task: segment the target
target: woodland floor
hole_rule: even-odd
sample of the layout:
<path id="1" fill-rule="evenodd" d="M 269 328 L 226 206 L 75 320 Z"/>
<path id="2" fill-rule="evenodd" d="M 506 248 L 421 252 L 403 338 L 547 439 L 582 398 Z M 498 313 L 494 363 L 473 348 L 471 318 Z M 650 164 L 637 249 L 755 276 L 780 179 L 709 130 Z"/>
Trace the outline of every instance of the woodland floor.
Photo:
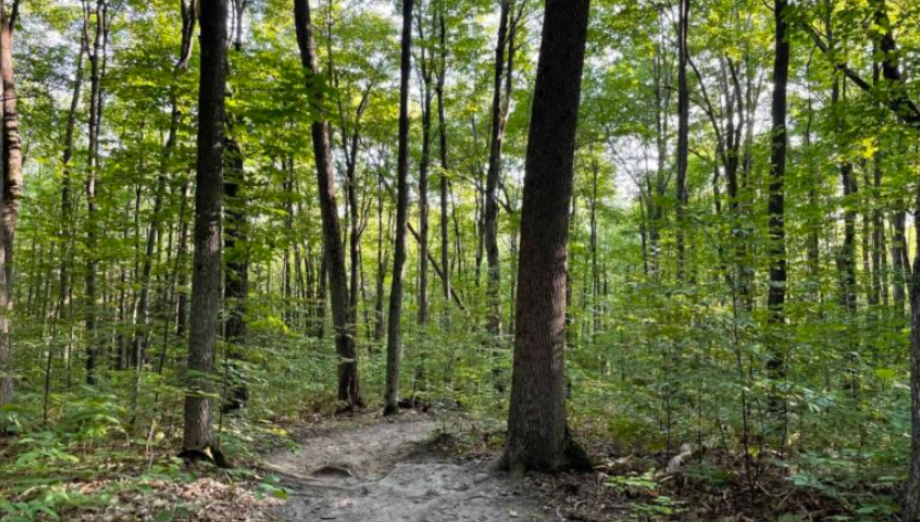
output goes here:
<path id="1" fill-rule="evenodd" d="M 303 522 L 319 520 L 333 520 L 345 522 L 505 522 L 509 520 L 550 520 L 544 514 L 544 504 L 536 491 L 524 484 L 514 484 L 494 470 L 494 462 L 489 458 L 473 458 L 462 461 L 438 449 L 437 442 L 444 432 L 438 422 L 425 415 L 408 413 L 393 421 L 375 419 L 335 425 L 321 432 L 305 436 L 300 450 L 273 455 L 267 459 L 264 467 L 280 476 L 290 495 L 288 502 L 277 509 L 277 515 L 283 522 Z"/>

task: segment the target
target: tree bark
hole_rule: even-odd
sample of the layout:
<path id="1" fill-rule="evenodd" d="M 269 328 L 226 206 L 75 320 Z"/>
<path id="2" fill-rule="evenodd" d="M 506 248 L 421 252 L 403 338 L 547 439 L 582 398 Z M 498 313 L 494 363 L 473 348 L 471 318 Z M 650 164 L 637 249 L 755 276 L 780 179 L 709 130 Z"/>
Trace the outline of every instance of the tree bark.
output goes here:
<path id="1" fill-rule="evenodd" d="M 500 0 L 500 20 L 495 51 L 493 95 L 491 110 L 489 163 L 486 180 L 484 222 L 484 245 L 486 256 L 488 273 L 487 284 L 487 331 L 495 337 L 502 334 L 501 313 L 501 278 L 498 239 L 498 218 L 499 206 L 497 193 L 501 174 L 501 158 L 504 135 L 506 114 L 503 109 L 502 96 L 503 80 L 505 72 L 505 53 L 512 0 Z"/>
<path id="2" fill-rule="evenodd" d="M 774 86 L 772 107 L 771 153 L 768 204 L 769 226 L 769 253 L 770 257 L 769 284 L 767 303 L 769 315 L 768 356 L 766 367 L 769 378 L 773 381 L 770 392 L 770 407 L 774 413 L 785 417 L 785 402 L 778 393 L 777 384 L 785 378 L 785 350 L 782 332 L 785 321 L 784 307 L 786 294 L 787 269 L 785 238 L 785 178 L 788 136 L 787 131 L 787 91 L 790 56 L 790 45 L 787 34 L 789 6 L 787 0 L 774 0 L 775 23 Z"/>
<path id="3" fill-rule="evenodd" d="M 680 0 L 678 24 L 679 28 L 678 35 L 679 57 L 678 72 L 678 128 L 676 193 L 677 199 L 676 208 L 677 278 L 679 282 L 683 282 L 686 275 L 686 255 L 684 221 L 684 214 L 688 203 L 687 174 L 689 158 L 689 113 L 690 97 L 687 75 L 687 70 L 689 58 L 688 37 L 690 10 L 690 0 Z"/>
<path id="4" fill-rule="evenodd" d="M 221 269 L 224 132 L 228 36 L 228 0 L 208 0 L 201 4 L 201 58 L 198 108 L 199 120 L 197 140 L 197 169 L 195 199 L 194 249 L 187 386 L 184 413 L 183 455 L 199 459 L 209 451 L 217 455 L 212 436 L 212 380 L 221 296 Z"/>
<path id="5" fill-rule="evenodd" d="M 411 66 L 412 22 L 414 0 L 403 0 L 400 78 L 400 91 L 399 146 L 397 164 L 397 201 L 396 234 L 394 250 L 394 266 L 391 278 L 391 289 L 388 315 L 387 338 L 387 360 L 384 416 L 394 415 L 398 413 L 401 348 L 400 342 L 400 325 L 402 305 L 404 270 L 407 254 L 408 212 L 408 174 L 410 121 L 409 116 L 409 85 Z"/>
<path id="6" fill-rule="evenodd" d="M 13 248 L 22 192 L 22 154 L 12 48 L 14 30 L 20 3 L 16 0 L 8 13 L 5 2 L 0 2 L 0 80 L 2 84 L 2 128 L 0 132 L 0 145 L 2 149 L 2 223 L 0 227 L 0 309 L 0 406 L 12 402 L 14 389 L 12 327 L 14 261 Z"/>
<path id="7" fill-rule="evenodd" d="M 339 358 L 338 375 L 338 399 L 346 404 L 352 410 L 362 406 L 358 377 L 358 355 L 355 348 L 354 337 L 349 319 L 348 280 L 336 199 L 335 175 L 331 154 L 329 128 L 324 116 L 324 97 L 320 82 L 309 0 L 294 0 L 294 10 L 295 26 L 302 65 L 305 69 L 314 117 L 311 130 L 318 182 L 326 267 L 331 295 L 333 322 L 337 352 Z"/>
<path id="8" fill-rule="evenodd" d="M 417 319 L 420 326 L 427 323 L 429 314 L 428 293 L 428 265 L 425 261 L 429 254 L 429 208 L 428 197 L 429 171 L 431 160 L 431 128 L 433 91 L 432 86 L 433 80 L 432 59 L 423 45 L 420 52 L 419 66 L 422 82 L 422 151 L 419 172 L 419 259 L 423 260 L 419 264 L 418 313 Z M 425 23 L 420 11 L 418 24 L 419 28 L 419 39 L 425 41 L 424 27 Z"/>
<path id="9" fill-rule="evenodd" d="M 521 228 L 513 380 L 508 425 L 508 439 L 504 457 L 505 465 L 517 474 L 532 470 L 556 471 L 571 466 L 583 468 L 589 464 L 583 451 L 573 441 L 566 425 L 564 378 L 564 337 L 570 203 L 573 189 L 575 144 L 589 12 L 589 0 L 547 0 L 526 159 Z"/>
<path id="10" fill-rule="evenodd" d="M 436 88 L 435 86 L 438 109 L 439 148 L 441 168 L 440 185 L 440 206 L 441 266 L 448 271 L 448 277 L 441 278 L 445 302 L 449 304 L 451 293 L 451 289 L 449 273 L 450 260 L 449 215 L 448 182 L 449 162 L 446 112 L 444 94 L 447 66 L 447 48 L 446 25 L 444 13 L 444 0 L 439 0 L 438 7 L 439 43 L 440 57 Z M 448 316 L 446 307 L 444 315 L 446 321 Z"/>
<path id="11" fill-rule="evenodd" d="M 87 254 L 85 281 L 85 324 L 87 340 L 86 383 L 93 386 L 96 382 L 97 357 L 100 340 L 97 331 L 98 326 L 96 314 L 97 298 L 96 292 L 98 227 L 96 212 L 97 179 L 99 162 L 99 142 L 102 112 L 102 66 L 105 50 L 108 5 L 106 0 L 97 0 L 95 10 L 95 29 L 92 50 L 89 57 L 91 68 L 90 82 L 91 86 L 88 131 L 89 144 L 87 165 L 88 172 L 84 187 L 87 204 L 86 242 Z M 88 25 L 90 8 L 87 1 L 85 5 L 84 23 Z M 90 30 L 84 26 L 84 31 Z"/>
<path id="12" fill-rule="evenodd" d="M 225 269 L 223 294 L 226 319 L 223 326 L 223 332 L 227 345 L 227 357 L 234 368 L 230 386 L 229 397 L 224 397 L 222 408 L 224 413 L 241 409 L 249 400 L 249 391 L 244 379 L 240 378 L 242 370 L 238 362 L 243 358 L 243 348 L 241 344 L 245 342 L 247 327 L 245 316 L 249 289 L 249 257 L 247 212 L 245 198 L 241 192 L 245 184 L 244 160 L 241 146 L 235 138 L 228 136 L 225 140 L 225 152 L 224 161 L 225 171 L 223 188 L 225 225 L 223 233 Z M 229 124 L 224 124 L 229 133 L 234 128 Z"/>

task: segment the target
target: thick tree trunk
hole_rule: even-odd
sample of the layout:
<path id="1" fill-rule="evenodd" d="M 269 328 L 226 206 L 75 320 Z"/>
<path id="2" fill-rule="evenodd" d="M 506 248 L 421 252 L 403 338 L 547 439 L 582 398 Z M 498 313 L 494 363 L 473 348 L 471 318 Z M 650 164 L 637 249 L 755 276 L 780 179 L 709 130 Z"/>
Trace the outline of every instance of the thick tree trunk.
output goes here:
<path id="1" fill-rule="evenodd" d="M 229 0 L 208 0 L 201 4 L 201 58 L 198 108 L 199 120 L 197 142 L 197 170 L 195 200 L 194 250 L 187 387 L 184 415 L 183 455 L 199 459 L 210 449 L 214 455 L 218 455 L 212 436 L 212 423 L 213 401 L 209 396 L 213 390 L 212 375 L 214 370 L 215 348 L 219 325 L 218 320 L 221 301 L 221 268 L 224 130 L 228 35 L 227 22 Z"/>
<path id="2" fill-rule="evenodd" d="M 358 355 L 355 348 L 354 337 L 349 319 L 348 279 L 345 264 L 345 254 L 343 245 L 336 201 L 335 177 L 328 124 L 322 117 L 323 93 L 314 83 L 318 74 L 317 56 L 311 19 L 309 0 L 294 0 L 295 27 L 302 65 L 305 69 L 312 102 L 316 117 L 311 128 L 319 191 L 326 266 L 328 273 L 332 304 L 332 311 L 337 353 L 340 360 L 338 370 L 338 399 L 346 404 L 350 410 L 362 406 L 358 378 Z"/>
<path id="3" fill-rule="evenodd" d="M 513 380 L 508 425 L 508 439 L 504 457 L 505 464 L 516 473 L 532 470 L 559 470 L 570 466 L 585 467 L 588 463 L 583 451 L 574 444 L 566 425 L 564 378 L 564 335 L 570 203 L 573 189 L 575 144 L 589 12 L 589 0 L 547 0 L 534 96 L 525 174 L 521 227 Z"/>
<path id="4" fill-rule="evenodd" d="M 787 0 L 774 0 L 775 23 L 774 86 L 772 105 L 772 120 L 769 193 L 768 199 L 769 233 L 770 240 L 769 247 L 770 262 L 768 300 L 769 322 L 767 374 L 774 384 L 771 389 L 770 406 L 774 413 L 785 416 L 785 401 L 779 396 L 776 386 L 778 382 L 785 379 L 785 350 L 782 332 L 785 321 L 784 307 L 786 295 L 787 270 L 785 238 L 785 178 L 788 136 L 787 131 L 787 91 L 790 56 L 790 45 L 787 33 L 788 24 L 787 17 L 789 10 Z"/>
<path id="5" fill-rule="evenodd" d="M 402 305 L 404 270 L 407 255 L 408 211 L 408 176 L 410 119 L 409 118 L 409 84 L 411 68 L 412 24 L 414 0 L 403 0 L 403 21 L 401 46 L 400 87 L 399 145 L 397 165 L 397 201 L 396 234 L 394 250 L 394 266 L 391 278 L 391 289 L 389 305 L 387 335 L 387 361 L 384 415 L 394 415 L 398 413 L 401 350 L 400 339 L 400 325 Z"/>
<path id="6" fill-rule="evenodd" d="M 2 149 L 3 188 L 2 193 L 2 222 L 0 226 L 0 306 L 0 406 L 10 403 L 13 398 L 13 345 L 11 337 L 13 300 L 13 248 L 22 192 L 22 154 L 17 107 L 17 97 L 12 50 L 13 34 L 18 8 L 17 0 L 8 14 L 4 1 L 0 3 L 0 79 L 2 83 L 2 128 L 0 132 L 0 145 Z"/>

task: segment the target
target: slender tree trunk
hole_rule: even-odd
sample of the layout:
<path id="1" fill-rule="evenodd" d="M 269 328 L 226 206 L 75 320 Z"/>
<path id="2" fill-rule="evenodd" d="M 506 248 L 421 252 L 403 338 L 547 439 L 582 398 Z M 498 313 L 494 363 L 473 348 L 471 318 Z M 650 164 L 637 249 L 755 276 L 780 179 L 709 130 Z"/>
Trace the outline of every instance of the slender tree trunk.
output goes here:
<path id="1" fill-rule="evenodd" d="M 99 163 L 99 142 L 102 112 L 102 63 L 104 59 L 108 4 L 106 0 L 97 0 L 95 8 L 95 30 L 92 51 L 90 55 L 91 74 L 90 78 L 91 86 L 88 133 L 89 142 L 88 153 L 88 172 L 84 187 L 88 213 L 86 219 L 87 239 L 86 237 L 87 257 L 85 279 L 85 314 L 84 318 L 87 340 L 86 383 L 92 385 L 96 384 L 96 372 L 99 343 L 96 311 L 97 303 L 96 287 L 98 229 L 98 218 L 96 214 L 96 186 Z M 85 23 L 89 24 L 89 13 L 84 16 Z M 90 9 L 87 4 L 86 10 Z"/>
<path id="2" fill-rule="evenodd" d="M 172 106 L 170 128 L 166 143 L 164 147 L 154 200 L 153 214 L 149 228 L 140 277 L 140 292 L 135 309 L 136 325 L 132 343 L 132 353 L 131 357 L 138 369 L 143 365 L 144 354 L 149 334 L 149 319 L 148 314 L 150 294 L 150 282 L 156 249 L 161 231 L 161 217 L 163 201 L 165 195 L 169 162 L 176 145 L 179 120 L 180 114 L 175 94 L 172 94 Z"/>
<path id="3" fill-rule="evenodd" d="M 249 401 L 249 391 L 244 379 L 238 377 L 241 373 L 240 360 L 242 360 L 247 327 L 245 315 L 249 290 L 249 259 L 247 211 L 246 205 L 244 160 L 242 149 L 238 141 L 233 136 L 226 136 L 225 141 L 224 167 L 225 171 L 223 189 L 225 224 L 223 237 L 224 247 L 225 270 L 223 295 L 226 318 L 223 327 L 224 338 L 227 343 L 227 359 L 234 368 L 229 397 L 225 397 L 222 406 L 222 412 L 237 411 Z M 233 126 L 225 123 L 226 130 L 232 132 Z"/>
<path id="4" fill-rule="evenodd" d="M 400 85 L 399 147 L 397 165 L 397 203 L 396 234 L 394 250 L 394 266 L 391 278 L 391 288 L 388 317 L 387 338 L 387 361 L 384 415 L 394 415 L 398 413 L 401 348 L 400 342 L 400 325 L 402 305 L 404 270 L 407 254 L 408 212 L 408 176 L 410 119 L 409 118 L 409 85 L 411 66 L 412 22 L 414 0 L 403 0 L 403 20 L 401 48 Z"/>
<path id="5" fill-rule="evenodd" d="M 198 18 L 198 0 L 181 0 L 180 4 L 182 21 L 180 56 L 176 66 L 177 70 L 186 70 L 194 47 L 194 33 Z"/>
<path id="6" fill-rule="evenodd" d="M 384 221 L 384 189 L 382 173 L 378 174 L 378 197 L 377 216 L 378 226 L 377 249 L 377 261 L 375 303 L 375 320 L 374 339 L 376 343 L 382 341 L 385 331 L 384 292 L 386 271 L 385 267 L 388 262 L 388 254 L 384 249 L 384 244 L 385 230 L 389 229 L 388 223 L 390 222 L 389 215 L 386 221 Z"/>
<path id="7" fill-rule="evenodd" d="M 335 175 L 331 154 L 329 128 L 322 116 L 323 94 L 313 83 L 318 73 L 317 56 L 310 11 L 309 0 L 294 0 L 295 27 L 302 65 L 306 71 L 311 100 L 317 115 L 311 127 L 319 190 L 321 215 L 323 224 L 324 252 L 331 293 L 333 321 L 337 351 L 340 360 L 338 371 L 338 399 L 346 404 L 352 410 L 362 405 L 358 379 L 358 356 L 349 319 L 348 279 L 345 264 L 345 257 L 336 201 Z"/>
<path id="8" fill-rule="evenodd" d="M 777 384 L 785 378 L 785 351 L 783 331 L 785 320 L 784 306 L 786 295 L 787 269 L 785 238 L 785 178 L 788 136 L 787 131 L 787 91 L 790 55 L 790 45 L 787 33 L 788 23 L 787 18 L 789 9 L 787 0 L 774 0 L 775 23 L 774 88 L 772 103 L 772 120 L 769 194 L 768 199 L 769 233 L 770 240 L 769 249 L 770 260 L 769 285 L 767 304 L 769 313 L 768 359 L 766 367 L 769 378 L 773 381 L 770 398 L 772 411 L 785 417 L 785 402 L 778 393 Z"/>
<path id="9" fill-rule="evenodd" d="M 72 200 L 73 170 L 72 163 L 74 152 L 74 138 L 84 75 L 84 69 L 83 65 L 87 44 L 85 31 L 81 36 L 80 48 L 75 63 L 76 72 L 66 130 L 62 164 L 61 207 L 61 221 L 60 234 L 62 242 L 62 248 L 59 275 L 58 309 L 56 315 L 61 324 L 67 325 L 70 318 L 71 276 L 70 272 L 73 265 L 73 244 L 75 233 L 73 219 L 73 204 Z M 68 346 L 66 351 L 71 351 L 72 347 Z"/>
<path id="10" fill-rule="evenodd" d="M 893 292 L 893 299 L 896 311 L 900 314 L 904 313 L 906 298 L 905 286 L 911 277 L 906 234 L 906 212 L 900 209 L 893 212 L 891 219 L 893 232 L 892 237 Z"/>
<path id="11" fill-rule="evenodd" d="M 680 0 L 680 4 L 678 44 L 679 48 L 678 83 L 678 127 L 676 195 L 677 199 L 676 209 L 677 279 L 681 282 L 685 281 L 686 271 L 686 258 L 684 212 L 688 203 L 687 174 L 689 158 L 689 113 L 690 97 L 687 75 L 687 68 L 689 59 L 688 38 L 690 11 L 690 0 Z"/>
<path id="12" fill-rule="evenodd" d="M 194 250 L 187 387 L 185 400 L 183 454 L 192 458 L 202 458 L 210 449 L 215 458 L 219 454 L 212 438 L 212 400 L 209 396 L 213 390 L 212 376 L 215 364 L 215 347 L 219 324 L 218 319 L 221 301 L 221 266 L 225 104 L 227 68 L 228 31 L 227 26 L 228 0 L 208 0 L 201 4 L 201 58 L 198 108 L 199 120 L 197 142 L 197 170 L 195 200 Z"/>
<path id="13" fill-rule="evenodd" d="M 506 115 L 503 109 L 502 97 L 503 81 L 505 70 L 505 53 L 511 9 L 510 0 L 500 0 L 500 20 L 495 52 L 493 92 L 491 111 L 489 161 L 485 192 L 484 233 L 484 245 L 488 269 L 487 292 L 487 329 L 494 337 L 502 334 L 501 315 L 501 277 L 498 238 L 498 218 L 499 206 L 497 193 L 501 174 L 501 159 Z"/>
<path id="14" fill-rule="evenodd" d="M 0 2 L 0 80 L 2 84 L 2 128 L 0 132 L 0 145 L 2 149 L 2 223 L 0 227 L 0 308 L 0 406 L 12 402 L 14 389 L 13 364 L 12 322 L 14 273 L 13 258 L 13 248 L 22 192 L 22 154 L 17 107 L 17 97 L 12 50 L 13 36 L 19 4 L 16 0 L 9 13 L 4 2 Z"/>
<path id="15" fill-rule="evenodd" d="M 439 148 L 441 168 L 440 185 L 440 208 L 441 266 L 449 276 L 442 278 L 445 307 L 444 317 L 446 322 L 449 316 L 447 312 L 451 294 L 450 269 L 449 204 L 448 175 L 449 171 L 446 110 L 444 94 L 447 64 L 447 48 L 446 25 L 444 13 L 444 0 L 439 0 L 438 7 L 439 45 L 440 57 L 436 88 L 438 111 Z"/>
<path id="16" fill-rule="evenodd" d="M 531 470 L 558 470 L 568 467 L 588 468 L 590 464 L 583 451 L 573 441 L 566 425 L 564 378 L 564 335 L 569 225 L 569 210 L 573 189 L 575 144 L 589 12 L 589 0 L 547 0 L 533 102 L 530 135 L 526 160 L 521 228 L 513 380 L 508 425 L 508 439 L 504 457 L 505 464 L 516 474 Z"/>
<path id="17" fill-rule="evenodd" d="M 347 198 L 351 229 L 349 239 L 350 275 L 351 284 L 349 298 L 349 319 L 352 329 L 357 333 L 359 300 L 361 239 L 363 232 L 361 224 L 361 211 L 358 198 L 357 166 L 361 119 L 369 101 L 369 89 L 362 98 L 355 116 L 354 126 L 349 137 L 343 136 L 343 140 L 349 140 L 350 144 L 346 141 L 345 152 L 347 159 Z"/>
<path id="18" fill-rule="evenodd" d="M 188 284 L 188 277 L 189 267 L 187 266 L 189 225 L 186 215 L 186 209 L 189 196 L 189 182 L 184 182 L 179 193 L 181 198 L 177 258 L 176 262 L 178 272 L 176 278 L 177 293 L 176 314 L 176 337 L 183 340 L 186 334 L 188 321 L 188 303 L 189 299 Z"/>
<path id="19" fill-rule="evenodd" d="M 433 75 L 431 58 L 422 46 L 419 63 L 422 79 L 422 152 L 419 173 L 419 260 L 418 317 L 418 324 L 423 325 L 427 323 L 429 314 L 428 295 L 428 265 L 427 260 L 429 253 L 429 214 L 428 191 L 431 150 L 431 126 L 433 93 L 432 89 Z M 425 37 L 423 32 L 424 22 L 419 15 L 419 39 L 424 41 Z"/>

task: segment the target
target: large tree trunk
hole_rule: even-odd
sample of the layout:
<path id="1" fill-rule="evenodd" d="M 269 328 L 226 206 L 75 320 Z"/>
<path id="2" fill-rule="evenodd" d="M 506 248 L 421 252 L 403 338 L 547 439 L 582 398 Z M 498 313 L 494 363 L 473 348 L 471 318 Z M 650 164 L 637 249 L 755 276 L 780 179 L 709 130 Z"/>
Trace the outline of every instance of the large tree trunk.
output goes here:
<path id="1" fill-rule="evenodd" d="M 553 471 L 572 466 L 582 467 L 588 462 L 583 453 L 572 440 L 566 425 L 564 378 L 564 337 L 569 225 L 569 211 L 573 188 L 575 143 L 589 11 L 589 0 L 547 0 L 527 151 L 522 210 L 513 379 L 508 425 L 508 438 L 504 459 L 506 465 L 516 473 L 532 470 Z"/>
<path id="2" fill-rule="evenodd" d="M 401 50 L 399 140 L 399 146 L 397 164 L 397 202 L 396 235 L 394 250 L 394 266 L 391 278 L 391 288 L 388 317 L 387 338 L 387 361 L 384 415 L 394 415 L 398 413 L 400 366 L 401 353 L 400 338 L 400 326 L 403 291 L 404 268 L 407 256 L 408 210 L 408 174 L 410 121 L 409 116 L 409 85 L 411 66 L 412 18 L 414 0 L 403 0 L 403 20 Z"/>
<path id="3" fill-rule="evenodd" d="M 209 396 L 213 390 L 211 375 L 214 370 L 215 347 L 219 324 L 218 319 L 221 301 L 221 269 L 224 129 L 228 36 L 227 22 L 228 12 L 228 0 L 208 0 L 201 4 L 201 58 L 198 108 L 199 120 L 197 142 L 197 168 L 195 202 L 194 247 L 187 390 L 185 399 L 183 453 L 190 457 L 201 458 L 209 449 L 217 456 L 212 437 L 212 400 Z"/>
<path id="4" fill-rule="evenodd" d="M 338 371 L 338 399 L 347 404 L 348 409 L 354 409 L 362 405 L 358 379 L 358 357 L 355 347 L 349 315 L 348 279 L 345 264 L 345 254 L 343 245 L 336 201 L 335 175 L 331 155 L 331 148 L 328 124 L 322 117 L 323 93 L 314 83 L 318 73 L 317 57 L 309 4 L 309 0 L 294 0 L 295 27 L 302 65 L 305 69 L 312 102 L 316 116 L 311 129 L 318 181 L 326 266 L 331 294 L 333 322 L 337 352 L 340 361 Z"/>
<path id="5" fill-rule="evenodd" d="M 13 306 L 13 248 L 22 192 L 22 154 L 17 107 L 17 100 L 12 49 L 13 32 L 18 10 L 18 1 L 15 1 L 9 14 L 4 2 L 0 2 L 0 77 L 2 77 L 2 129 L 0 129 L 0 145 L 2 149 L 3 188 L 2 193 L 2 224 L 0 224 L 0 261 L 0 406 L 10 403 L 13 397 L 13 349 L 11 335 L 11 317 Z"/>
<path id="6" fill-rule="evenodd" d="M 787 281 L 785 235 L 785 181 L 787 146 L 787 90 L 790 55 L 790 46 L 787 34 L 788 0 L 774 0 L 775 20 L 775 33 L 774 86 L 772 105 L 771 155 L 768 206 L 770 243 L 769 248 L 770 261 L 768 298 L 769 324 L 767 373 L 774 385 L 771 389 L 771 411 L 784 415 L 785 403 L 777 393 L 776 384 L 785 378 L 785 354 L 782 331 L 785 320 L 784 307 Z"/>

